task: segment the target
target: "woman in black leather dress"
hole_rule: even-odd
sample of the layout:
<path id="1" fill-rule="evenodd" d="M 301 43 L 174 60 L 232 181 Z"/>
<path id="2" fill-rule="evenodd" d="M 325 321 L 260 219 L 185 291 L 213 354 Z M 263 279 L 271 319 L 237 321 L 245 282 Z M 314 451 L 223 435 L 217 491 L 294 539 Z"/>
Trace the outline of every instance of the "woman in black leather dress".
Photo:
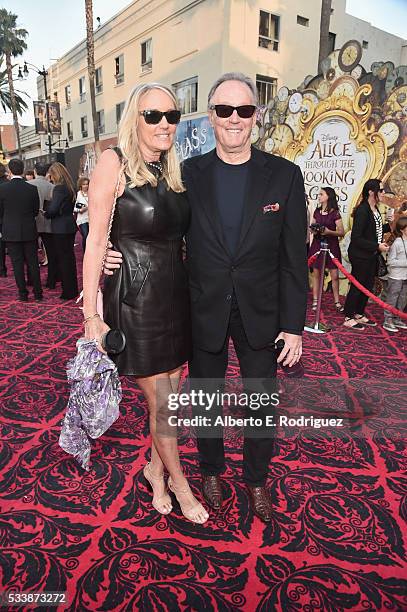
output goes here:
<path id="1" fill-rule="evenodd" d="M 153 490 L 153 506 L 159 513 L 166 514 L 173 508 L 164 481 L 164 465 L 169 473 L 168 486 L 176 496 L 185 518 L 197 523 L 204 523 L 209 515 L 193 495 L 183 474 L 179 459 L 176 434 L 173 428 L 172 435 L 160 435 L 157 431 L 157 414 L 160 407 L 165 406 L 169 394 L 177 391 L 182 365 L 187 361 L 190 351 L 190 330 L 188 285 L 182 257 L 182 239 L 189 224 L 189 207 L 174 146 L 174 136 L 180 116 L 173 92 L 160 84 L 144 84 L 135 88 L 131 93 L 125 107 L 119 129 L 117 149 L 104 151 L 91 177 L 89 192 L 89 218 L 90 228 L 84 260 L 84 312 L 86 337 L 99 339 L 110 328 L 120 328 L 126 336 L 126 349 L 115 358 L 120 374 L 134 375 L 148 402 L 152 440 L 151 461 L 144 467 L 144 475 Z M 119 190 L 110 240 L 123 254 L 123 266 L 106 280 L 104 294 L 104 322 L 96 313 L 97 291 L 109 222 L 118 176 L 122 176 Z M 122 162 L 125 173 L 120 172 Z"/>

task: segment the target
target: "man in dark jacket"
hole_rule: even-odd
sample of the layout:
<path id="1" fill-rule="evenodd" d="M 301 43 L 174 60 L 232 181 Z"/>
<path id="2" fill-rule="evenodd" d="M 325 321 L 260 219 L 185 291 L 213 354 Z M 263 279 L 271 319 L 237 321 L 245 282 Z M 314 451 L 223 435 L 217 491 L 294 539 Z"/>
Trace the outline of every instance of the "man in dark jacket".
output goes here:
<path id="1" fill-rule="evenodd" d="M 5 243 L 2 239 L 1 234 L 2 227 L 1 226 L 1 219 L 0 222 L 0 277 L 7 277 L 6 256 L 6 247 Z M 6 167 L 0 163 L 0 185 L 9 181 L 6 175 Z"/>
<path id="2" fill-rule="evenodd" d="M 27 264 L 34 291 L 36 301 L 42 300 L 42 293 L 37 250 L 37 232 L 35 219 L 39 212 L 39 200 L 38 191 L 36 187 L 27 183 L 23 178 L 24 164 L 20 159 L 14 158 L 8 164 L 11 177 L 9 182 L 0 186 L 0 218 L 2 225 L 2 233 L 3 239 L 6 243 L 9 254 L 12 261 L 14 274 L 19 293 L 19 301 L 28 301 L 28 294 L 24 272 L 24 261 Z"/>
<path id="3" fill-rule="evenodd" d="M 199 387 L 199 380 L 205 380 L 204 388 L 214 392 L 214 385 L 220 388 L 227 369 L 229 339 L 233 340 L 245 389 L 269 391 L 276 376 L 277 358 L 274 342 L 281 338 L 285 344 L 278 360 L 287 366 L 294 366 L 300 358 L 302 350 L 301 336 L 305 320 L 307 285 L 306 242 L 306 215 L 303 178 L 298 166 L 282 158 L 254 149 L 250 143 L 251 132 L 256 120 L 256 88 L 251 79 L 239 73 L 230 73 L 218 78 L 208 95 L 209 118 L 215 133 L 216 149 L 204 155 L 187 160 L 184 165 L 184 178 L 191 207 L 191 223 L 186 237 L 188 271 L 190 279 L 193 353 L 189 368 L 192 384 Z M 273 447 L 273 429 L 262 426 L 257 432 L 251 427 L 246 427 L 243 451 L 243 477 L 254 513 L 266 523 L 272 519 L 271 499 L 266 484 Z M 225 468 L 223 436 L 201 432 L 198 441 L 204 498 L 213 509 L 219 508 L 222 502 L 221 475 Z M 250 414 L 264 422 L 276 412 L 271 405 Z"/>

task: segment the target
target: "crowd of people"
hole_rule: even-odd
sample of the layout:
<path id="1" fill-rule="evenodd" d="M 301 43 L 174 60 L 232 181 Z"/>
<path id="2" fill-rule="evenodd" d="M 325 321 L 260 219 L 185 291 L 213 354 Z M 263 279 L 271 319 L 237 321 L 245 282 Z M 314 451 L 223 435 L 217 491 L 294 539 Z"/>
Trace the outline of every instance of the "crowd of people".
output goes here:
<path id="1" fill-rule="evenodd" d="M 24 164 L 22 160 L 15 158 L 10 160 L 7 168 L 0 163 L 0 276 L 7 277 L 6 252 L 10 258 L 20 301 L 28 301 L 28 286 L 32 285 L 35 300 L 40 301 L 44 298 L 39 271 L 38 249 L 40 240 L 46 253 L 47 271 L 46 288 L 55 289 L 57 282 L 61 283 L 61 300 L 70 300 L 78 297 L 78 287 L 76 261 L 74 250 L 75 235 L 78 228 L 82 236 L 83 251 L 85 249 L 88 230 L 87 201 L 88 177 L 79 177 L 77 191 L 71 177 L 64 165 L 58 162 L 51 164 L 36 163 L 34 169 L 24 172 Z"/>
<path id="2" fill-rule="evenodd" d="M 380 275 L 384 288 L 381 298 L 401 312 L 405 310 L 407 303 L 407 208 L 407 201 L 397 209 L 389 208 L 384 223 L 379 205 L 387 202 L 383 185 L 379 179 L 370 179 L 364 184 L 360 201 L 352 211 L 352 227 L 348 255 L 352 268 L 352 276 L 371 292 L 374 288 L 375 278 Z M 309 251 L 309 257 L 315 255 L 320 251 L 322 240 L 326 241 L 329 251 L 341 262 L 341 252 L 338 239 L 344 236 L 344 229 L 335 192 L 331 187 L 322 187 L 318 196 L 319 205 L 311 217 L 310 229 L 313 236 Z M 365 311 L 368 301 L 368 296 L 351 283 L 343 307 L 339 297 L 339 272 L 332 260 L 329 256 L 324 267 L 330 272 L 335 308 L 345 314 L 344 326 L 361 332 L 368 326 L 377 326 L 376 322 L 366 316 Z M 320 283 L 325 280 L 320 276 L 323 259 L 322 252 L 312 264 L 312 284 L 313 296 L 312 309 L 316 310 Z M 383 328 L 392 333 L 407 329 L 407 324 L 398 316 L 394 316 L 391 311 L 385 310 Z"/>

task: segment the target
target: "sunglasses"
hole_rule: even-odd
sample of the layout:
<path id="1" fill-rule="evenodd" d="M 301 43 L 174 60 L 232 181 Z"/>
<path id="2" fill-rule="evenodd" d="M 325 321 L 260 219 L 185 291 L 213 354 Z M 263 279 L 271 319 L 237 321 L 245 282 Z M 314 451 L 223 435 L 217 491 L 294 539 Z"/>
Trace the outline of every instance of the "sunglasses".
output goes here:
<path id="1" fill-rule="evenodd" d="M 148 109 L 149 110 L 140 111 L 139 114 L 143 116 L 146 123 L 154 125 L 159 124 L 164 116 L 169 124 L 174 125 L 178 124 L 180 122 L 181 114 L 180 110 L 171 110 L 163 112 L 158 110 Z"/>
<path id="2" fill-rule="evenodd" d="M 215 110 L 217 116 L 221 118 L 227 118 L 231 116 L 235 109 L 239 117 L 242 118 L 247 119 L 252 117 L 256 109 L 255 105 L 243 105 L 235 107 L 230 105 L 221 105 L 210 105 L 209 108 L 211 110 Z"/>

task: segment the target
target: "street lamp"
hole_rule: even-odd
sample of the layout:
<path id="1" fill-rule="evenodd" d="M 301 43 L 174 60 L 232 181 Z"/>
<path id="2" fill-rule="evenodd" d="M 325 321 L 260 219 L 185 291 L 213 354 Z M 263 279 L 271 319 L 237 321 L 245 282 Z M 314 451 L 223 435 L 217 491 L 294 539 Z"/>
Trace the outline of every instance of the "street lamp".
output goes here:
<path id="1" fill-rule="evenodd" d="M 43 64 L 42 70 L 30 62 L 24 61 L 24 66 L 22 71 L 19 65 L 18 78 L 21 80 L 29 75 L 29 66 L 43 78 L 46 113 L 47 128 L 48 138 L 48 144 L 49 154 L 52 154 L 52 147 L 53 145 L 51 141 L 50 122 L 48 100 L 47 79 L 48 73 Z"/>

